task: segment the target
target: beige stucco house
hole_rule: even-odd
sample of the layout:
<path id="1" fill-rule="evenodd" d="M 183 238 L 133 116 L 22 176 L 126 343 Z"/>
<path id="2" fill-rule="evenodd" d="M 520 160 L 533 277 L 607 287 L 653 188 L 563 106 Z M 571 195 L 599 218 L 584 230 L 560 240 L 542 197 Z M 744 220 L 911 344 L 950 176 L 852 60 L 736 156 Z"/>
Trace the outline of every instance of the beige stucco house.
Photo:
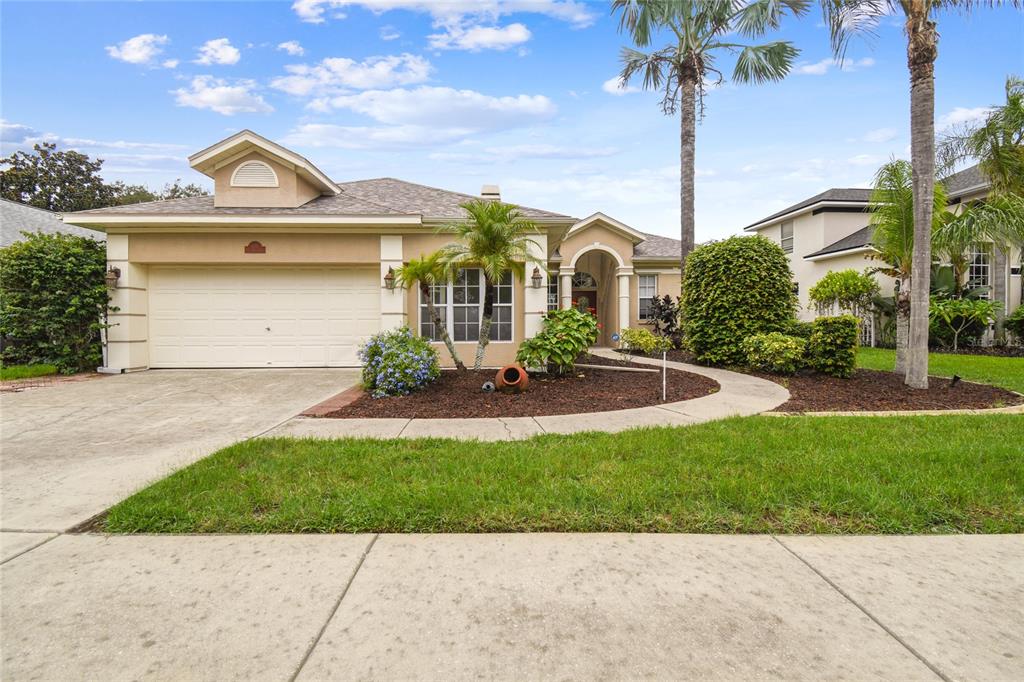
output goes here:
<path id="1" fill-rule="evenodd" d="M 788 255 L 800 304 L 798 315 L 809 321 L 817 316 L 808 296 L 809 289 L 829 272 L 850 269 L 862 270 L 881 265 L 871 258 L 871 229 L 868 225 L 868 206 L 871 190 L 860 188 L 837 188 L 827 190 L 745 227 L 744 231 L 758 234 L 780 244 Z M 1003 303 L 1005 311 L 1010 312 L 1021 304 L 1020 255 L 1016 250 L 1011 254 L 999 253 L 993 249 L 991 243 L 980 243 L 973 253 L 968 277 L 972 285 L 990 287 L 988 295 Z M 949 177 L 944 182 L 952 208 L 984 197 L 988 191 L 988 183 L 975 165 Z M 876 273 L 883 295 L 893 295 L 894 279 Z M 870 342 L 871 328 L 869 323 L 865 328 L 865 342 Z"/>
<path id="2" fill-rule="evenodd" d="M 214 180 L 213 196 L 162 201 L 64 214 L 63 222 L 107 233 L 108 267 L 118 274 L 108 335 L 108 369 L 129 371 L 181 367 L 308 367 L 358 365 L 357 348 L 372 333 L 406 324 L 428 336 L 432 331 L 418 292 L 388 287 L 388 275 L 409 260 L 429 253 L 452 240 L 436 228 L 466 216 L 460 204 L 477 197 L 389 178 L 344 182 L 332 181 L 309 160 L 246 129 L 189 157 L 190 166 Z M 599 212 L 583 219 L 522 206 L 522 213 L 538 226 L 536 255 L 548 268 L 527 267 L 526 282 L 509 277 L 496 289 L 494 323 L 485 361 L 491 367 L 512 361 L 520 342 L 539 331 L 546 310 L 574 305 L 594 308 L 603 328 L 601 342 L 607 344 L 617 329 L 644 324 L 650 296 L 679 293 L 678 241 L 643 233 Z M 478 272 L 471 269 L 433 295 L 463 356 L 469 358 L 475 346 L 484 284 Z M 498 201 L 499 189 L 488 184 L 480 196 Z"/>

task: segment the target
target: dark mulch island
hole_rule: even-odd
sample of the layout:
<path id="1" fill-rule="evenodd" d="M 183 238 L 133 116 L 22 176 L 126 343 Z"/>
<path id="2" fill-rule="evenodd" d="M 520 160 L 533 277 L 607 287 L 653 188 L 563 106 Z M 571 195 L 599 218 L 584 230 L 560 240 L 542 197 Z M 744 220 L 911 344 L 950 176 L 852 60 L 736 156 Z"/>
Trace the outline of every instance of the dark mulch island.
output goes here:
<path id="1" fill-rule="evenodd" d="M 914 390 L 905 386 L 903 376 L 892 372 L 858 369 L 850 379 L 843 379 L 817 374 L 799 374 L 790 378 L 758 372 L 753 373 L 786 386 L 791 395 L 791 399 L 773 411 L 780 412 L 917 410 L 978 409 L 1015 405 L 1024 402 L 1024 398 L 1002 388 L 962 381 L 953 386 L 951 379 L 930 377 L 928 390 Z"/>
<path id="2" fill-rule="evenodd" d="M 495 371 L 464 372 L 444 371 L 438 381 L 421 391 L 407 396 L 376 399 L 363 395 L 346 407 L 323 416 L 331 418 L 454 418 L 523 417 L 607 411 L 661 404 L 661 373 L 614 371 L 579 367 L 575 373 L 565 376 L 531 375 L 527 392 L 521 394 L 483 393 L 480 388 L 486 380 L 494 381 Z M 701 376 L 676 370 L 669 370 L 667 382 L 667 401 L 672 402 L 705 396 L 720 389 L 717 382 Z M 604 364 L 597 358 L 592 364 Z M 581 357 L 581 362 L 592 362 Z"/>

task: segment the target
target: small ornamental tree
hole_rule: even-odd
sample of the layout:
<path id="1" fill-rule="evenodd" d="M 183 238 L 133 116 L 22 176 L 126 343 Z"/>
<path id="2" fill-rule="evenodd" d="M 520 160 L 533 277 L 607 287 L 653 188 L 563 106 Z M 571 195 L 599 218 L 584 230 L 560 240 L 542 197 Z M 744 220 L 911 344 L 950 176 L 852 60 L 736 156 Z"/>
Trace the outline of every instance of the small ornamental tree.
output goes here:
<path id="1" fill-rule="evenodd" d="M 952 335 L 952 347 L 955 352 L 959 349 L 959 340 L 964 331 L 974 327 L 984 328 L 991 324 L 995 321 L 1000 304 L 989 300 L 978 298 L 946 298 L 932 297 L 931 302 L 931 313 L 932 321 L 941 325 L 950 331 Z"/>
<path id="2" fill-rule="evenodd" d="M 830 271 L 815 284 L 808 292 L 809 298 L 819 315 L 830 315 L 840 313 L 848 313 L 860 318 L 870 310 L 873 300 L 879 293 L 879 286 L 870 274 L 852 269 L 838 271 Z"/>
<path id="3" fill-rule="evenodd" d="M 703 245 L 692 252 L 687 259 L 680 302 L 683 331 L 690 347 L 698 360 L 706 363 L 741 365 L 747 361 L 742 341 L 753 335 L 785 330 L 794 315 L 796 301 L 787 256 L 778 245 L 760 236 L 735 237 Z"/>
<path id="4" fill-rule="evenodd" d="M 3 360 L 5 364 L 54 364 L 63 373 L 92 370 L 102 363 L 100 336 L 109 302 L 109 294 L 104 281 L 106 258 L 104 245 L 90 238 L 71 235 L 35 233 L 0 250 L 0 335 L 3 339 Z"/>

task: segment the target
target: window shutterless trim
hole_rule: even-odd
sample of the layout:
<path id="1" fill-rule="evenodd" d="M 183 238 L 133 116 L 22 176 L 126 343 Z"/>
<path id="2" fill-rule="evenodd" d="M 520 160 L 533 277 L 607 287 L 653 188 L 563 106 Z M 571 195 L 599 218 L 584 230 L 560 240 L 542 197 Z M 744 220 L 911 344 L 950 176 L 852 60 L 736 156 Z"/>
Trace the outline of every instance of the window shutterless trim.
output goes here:
<path id="1" fill-rule="evenodd" d="M 510 340 L 489 340 L 487 345 L 496 344 L 508 344 L 515 343 L 516 335 L 515 313 L 516 297 L 516 279 L 514 274 L 510 273 L 511 302 L 507 304 L 494 303 L 494 308 L 509 308 L 511 312 L 510 318 Z M 446 287 L 445 320 L 449 335 L 454 343 L 478 344 L 480 340 L 471 340 L 459 341 L 455 339 L 454 326 L 454 283 L 450 282 L 444 285 Z M 418 335 L 422 336 L 422 325 L 431 320 L 425 320 L 427 306 L 422 300 L 422 292 L 417 292 L 416 297 L 418 313 L 416 331 Z M 479 285 L 481 292 L 478 321 L 476 325 L 479 329 L 479 320 L 482 316 L 485 281 L 481 271 Z M 443 345 L 444 341 L 428 339 L 430 343 Z M 456 304 L 461 307 L 472 307 L 472 304 Z M 466 270 L 479 270 L 476 268 L 466 268 Z M 492 330 L 494 320 L 492 315 Z"/>

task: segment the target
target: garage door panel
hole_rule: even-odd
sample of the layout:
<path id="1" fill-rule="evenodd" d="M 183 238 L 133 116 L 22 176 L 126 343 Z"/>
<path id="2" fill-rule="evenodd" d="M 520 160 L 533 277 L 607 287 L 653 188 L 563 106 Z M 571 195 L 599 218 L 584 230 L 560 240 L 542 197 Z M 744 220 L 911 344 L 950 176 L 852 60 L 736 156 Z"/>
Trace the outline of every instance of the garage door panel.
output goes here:
<path id="1" fill-rule="evenodd" d="M 175 268 L 153 268 L 150 274 L 150 364 L 154 367 L 209 367 L 342 366 L 358 364 L 356 348 L 379 329 L 379 274 L 376 269 L 304 268 L 179 267 Z"/>

